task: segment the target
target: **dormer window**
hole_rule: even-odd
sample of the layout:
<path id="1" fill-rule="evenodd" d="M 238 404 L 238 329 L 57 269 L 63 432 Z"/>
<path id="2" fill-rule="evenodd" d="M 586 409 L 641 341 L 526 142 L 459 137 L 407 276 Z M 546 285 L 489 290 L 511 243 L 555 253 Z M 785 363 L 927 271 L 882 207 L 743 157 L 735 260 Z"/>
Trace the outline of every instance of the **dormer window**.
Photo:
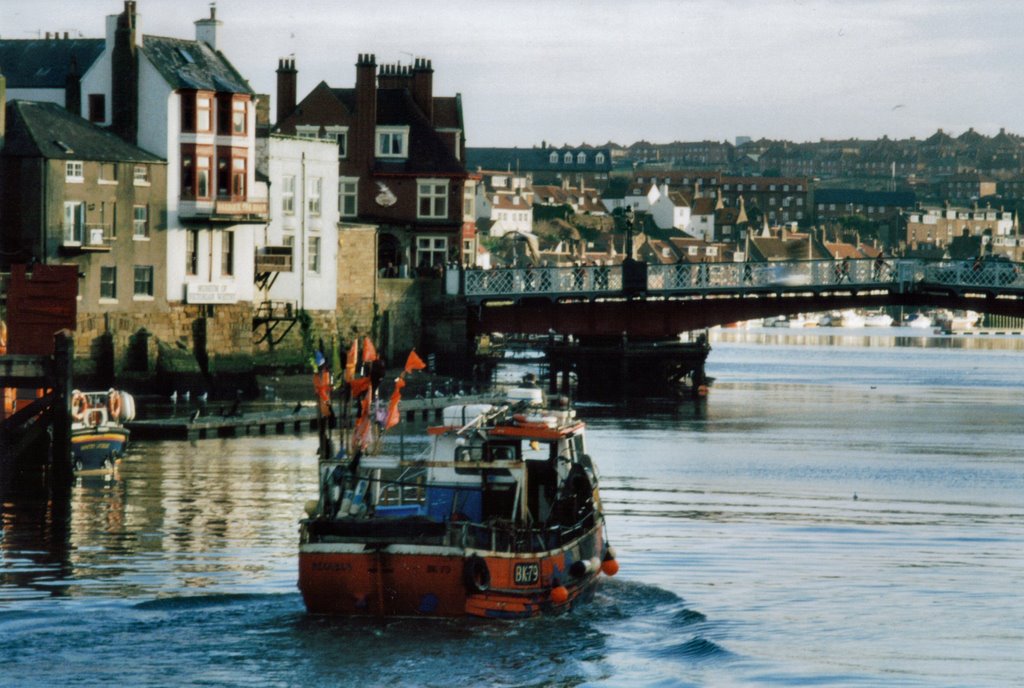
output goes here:
<path id="1" fill-rule="evenodd" d="M 565 164 L 572 164 L 572 160 L 573 158 L 571 152 L 565 152 L 563 160 Z"/>
<path id="2" fill-rule="evenodd" d="M 409 129 L 406 125 L 405 127 L 377 127 L 377 138 L 376 153 L 377 157 L 386 158 L 408 158 L 408 137 Z"/>
<path id="3" fill-rule="evenodd" d="M 586 154 L 582 152 L 580 152 L 577 156 L 577 164 L 582 165 L 586 163 Z"/>
<path id="4" fill-rule="evenodd" d="M 339 159 L 345 159 L 347 156 L 347 145 L 348 127 L 338 126 L 325 126 L 325 138 L 328 140 L 333 140 L 337 142 L 338 148 L 338 155 Z"/>
<path id="5" fill-rule="evenodd" d="M 300 138 L 311 139 L 315 139 L 319 137 L 319 132 L 320 128 L 319 125 L 296 125 L 296 136 Z"/>
<path id="6" fill-rule="evenodd" d="M 552 152 L 549 157 L 549 163 L 552 164 L 557 164 L 558 160 L 558 153 L 556 152 Z"/>
<path id="7" fill-rule="evenodd" d="M 595 164 L 600 165 L 604 164 L 605 158 L 604 154 L 602 153 L 597 153 L 595 156 Z"/>

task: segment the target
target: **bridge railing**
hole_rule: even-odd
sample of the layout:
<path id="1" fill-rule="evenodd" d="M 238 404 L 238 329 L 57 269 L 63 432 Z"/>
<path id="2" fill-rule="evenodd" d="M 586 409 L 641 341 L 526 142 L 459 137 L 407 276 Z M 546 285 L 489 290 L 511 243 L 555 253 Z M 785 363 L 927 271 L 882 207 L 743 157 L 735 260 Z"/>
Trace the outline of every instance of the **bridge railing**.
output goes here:
<path id="1" fill-rule="evenodd" d="M 466 296 L 512 296 L 566 294 L 577 293 L 590 295 L 621 292 L 623 288 L 621 266 L 578 266 L 574 267 L 545 267 L 503 268 L 487 270 L 469 270 L 465 272 L 464 292 Z"/>
<path id="2" fill-rule="evenodd" d="M 856 287 L 863 289 L 879 288 L 905 292 L 912 291 L 918 285 L 937 285 L 961 288 L 979 287 L 1005 289 L 1024 289 L 1024 271 L 1020 264 L 1002 260 L 929 262 L 913 259 L 887 259 L 881 262 L 871 259 L 852 260 L 814 260 L 779 262 L 647 264 L 647 293 L 683 293 L 734 292 L 797 289 L 804 287 L 819 289 Z M 465 271 L 464 295 L 471 297 L 519 297 L 527 295 L 579 295 L 584 296 L 621 295 L 623 288 L 622 266 L 579 266 L 575 267 L 532 267 Z"/>

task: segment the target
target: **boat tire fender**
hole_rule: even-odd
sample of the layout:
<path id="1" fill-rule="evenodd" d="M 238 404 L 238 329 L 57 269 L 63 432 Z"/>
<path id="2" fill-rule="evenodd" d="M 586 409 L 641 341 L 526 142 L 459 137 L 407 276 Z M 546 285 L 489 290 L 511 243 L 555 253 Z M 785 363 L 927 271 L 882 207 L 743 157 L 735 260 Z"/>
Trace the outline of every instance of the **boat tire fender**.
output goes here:
<path id="1" fill-rule="evenodd" d="M 80 422 L 84 420 L 88 405 L 87 400 L 84 394 L 77 390 L 72 391 L 71 406 L 71 413 L 73 420 Z"/>
<path id="2" fill-rule="evenodd" d="M 466 588 L 472 593 L 480 593 L 485 592 L 490 588 L 491 578 L 489 569 L 485 560 L 478 555 L 473 554 L 465 560 L 463 571 L 463 578 Z"/>
<path id="3" fill-rule="evenodd" d="M 122 402 L 120 394 L 115 390 L 111 389 L 108 394 L 108 402 L 110 417 L 115 423 L 121 419 L 122 407 Z"/>

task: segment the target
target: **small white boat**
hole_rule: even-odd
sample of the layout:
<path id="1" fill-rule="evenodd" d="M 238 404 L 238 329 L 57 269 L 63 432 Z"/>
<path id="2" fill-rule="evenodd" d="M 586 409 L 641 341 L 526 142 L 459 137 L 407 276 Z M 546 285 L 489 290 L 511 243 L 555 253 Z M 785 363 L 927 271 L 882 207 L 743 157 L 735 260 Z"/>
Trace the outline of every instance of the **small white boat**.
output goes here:
<path id="1" fill-rule="evenodd" d="M 933 327 L 932 319 L 928 316 L 920 312 L 916 312 L 908 315 L 904 320 L 903 325 L 907 327 L 922 329 L 928 329 Z"/>
<path id="2" fill-rule="evenodd" d="M 971 310 L 963 311 L 953 311 L 943 310 L 936 314 L 935 325 L 949 332 L 966 330 L 976 327 L 981 319 L 981 314 Z"/>
<path id="3" fill-rule="evenodd" d="M 844 310 L 839 313 L 839 318 L 831 320 L 831 325 L 835 327 L 852 328 L 861 328 L 865 326 L 865 317 L 853 310 Z"/>
<path id="4" fill-rule="evenodd" d="M 893 322 L 893 318 L 885 313 L 879 312 L 877 313 L 871 313 L 864 316 L 864 325 L 867 327 L 890 327 Z"/>

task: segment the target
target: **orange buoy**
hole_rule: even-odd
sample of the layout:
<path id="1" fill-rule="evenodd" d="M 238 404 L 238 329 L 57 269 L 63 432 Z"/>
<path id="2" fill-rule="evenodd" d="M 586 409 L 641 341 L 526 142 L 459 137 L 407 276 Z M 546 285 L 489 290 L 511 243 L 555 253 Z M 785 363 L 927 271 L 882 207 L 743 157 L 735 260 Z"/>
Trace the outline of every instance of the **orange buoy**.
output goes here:
<path id="1" fill-rule="evenodd" d="M 550 593 L 550 598 L 553 604 L 563 604 L 568 601 L 569 593 L 566 587 L 562 585 L 560 585 L 553 588 Z"/>
<path id="2" fill-rule="evenodd" d="M 601 569 L 604 574 L 608 576 L 615 576 L 619 569 L 619 565 L 615 559 L 607 559 L 601 564 Z"/>

